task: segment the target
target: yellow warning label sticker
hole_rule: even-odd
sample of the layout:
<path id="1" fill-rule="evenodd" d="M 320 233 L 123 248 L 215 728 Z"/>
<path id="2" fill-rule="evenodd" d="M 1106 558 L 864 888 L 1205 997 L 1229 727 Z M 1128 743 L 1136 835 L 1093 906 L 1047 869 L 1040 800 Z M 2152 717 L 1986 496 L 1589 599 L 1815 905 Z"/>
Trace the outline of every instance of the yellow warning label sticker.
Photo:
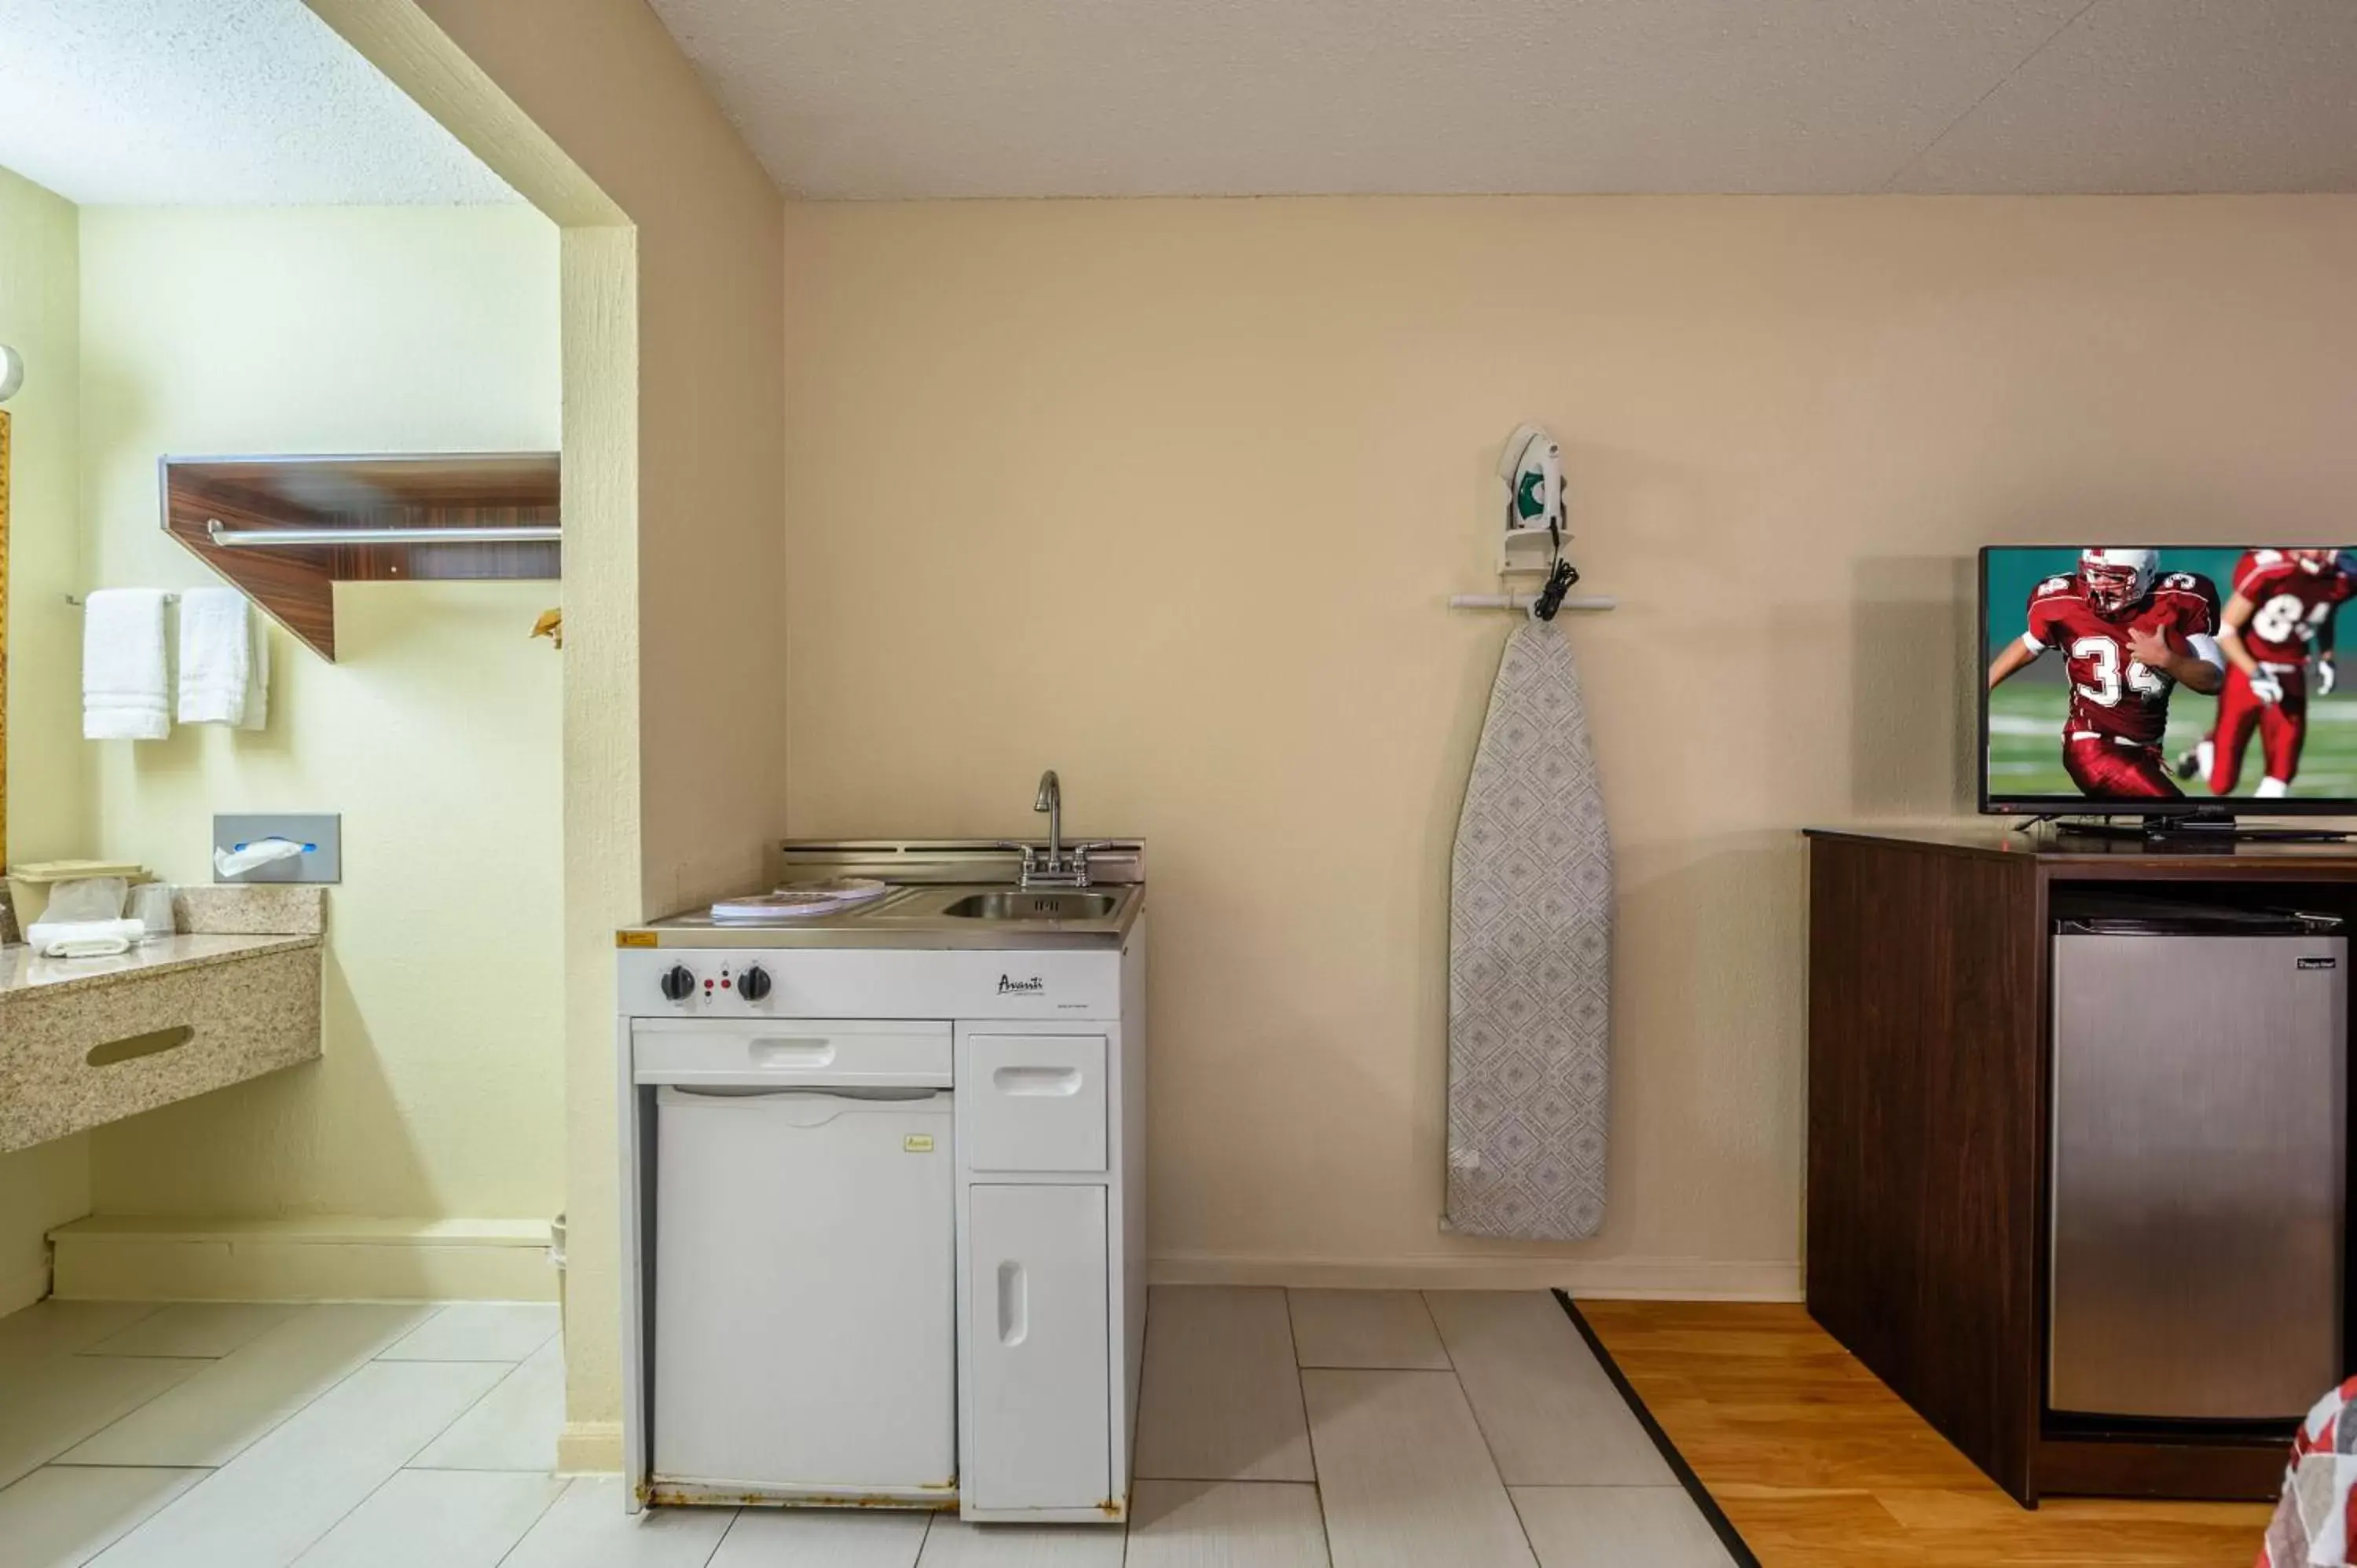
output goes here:
<path id="1" fill-rule="evenodd" d="M 929 1134 L 911 1134 L 904 1137 L 904 1151 L 914 1153 L 929 1153 L 934 1150 L 934 1138 Z"/>
<path id="2" fill-rule="evenodd" d="M 652 948 L 658 946 L 658 940 L 655 933 L 649 931 L 624 930 L 618 933 L 618 948 Z"/>

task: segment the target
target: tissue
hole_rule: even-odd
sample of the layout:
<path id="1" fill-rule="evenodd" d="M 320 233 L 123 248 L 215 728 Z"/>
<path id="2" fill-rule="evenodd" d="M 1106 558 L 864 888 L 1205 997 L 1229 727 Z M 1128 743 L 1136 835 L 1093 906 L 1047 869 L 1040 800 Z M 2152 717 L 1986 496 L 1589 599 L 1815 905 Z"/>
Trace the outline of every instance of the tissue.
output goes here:
<path id="1" fill-rule="evenodd" d="M 239 878 L 260 866 L 306 853 L 304 844 L 281 837 L 271 837 L 252 842 L 234 850 L 216 849 L 213 856 L 216 871 L 222 879 Z"/>

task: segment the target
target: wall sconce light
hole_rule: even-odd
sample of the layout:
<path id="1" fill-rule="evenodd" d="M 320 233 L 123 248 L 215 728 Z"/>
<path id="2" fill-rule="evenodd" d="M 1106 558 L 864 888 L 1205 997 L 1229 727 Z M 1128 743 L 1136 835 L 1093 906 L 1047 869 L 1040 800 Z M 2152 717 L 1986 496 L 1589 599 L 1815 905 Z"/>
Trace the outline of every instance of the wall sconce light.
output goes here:
<path id="1" fill-rule="evenodd" d="M 17 351 L 9 346 L 0 344 L 0 403 L 5 403 L 21 388 L 23 378 L 23 361 Z"/>

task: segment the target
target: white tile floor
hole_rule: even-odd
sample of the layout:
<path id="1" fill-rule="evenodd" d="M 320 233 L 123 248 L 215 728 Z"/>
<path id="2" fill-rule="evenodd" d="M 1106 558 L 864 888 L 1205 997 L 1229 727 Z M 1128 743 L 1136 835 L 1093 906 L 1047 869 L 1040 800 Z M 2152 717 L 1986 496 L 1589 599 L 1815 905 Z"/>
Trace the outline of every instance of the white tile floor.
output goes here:
<path id="1" fill-rule="evenodd" d="M 1547 1295 L 1159 1288 L 1153 1296 L 1131 1528 L 978 1528 L 920 1515 L 679 1509 L 626 1517 L 614 1477 L 553 1477 L 565 1380 L 554 1308 L 533 1305 L 428 1305 L 48 1303 L 0 1321 L 0 1568 L 1729 1568 L 1729 1559 L 1555 1301 Z"/>

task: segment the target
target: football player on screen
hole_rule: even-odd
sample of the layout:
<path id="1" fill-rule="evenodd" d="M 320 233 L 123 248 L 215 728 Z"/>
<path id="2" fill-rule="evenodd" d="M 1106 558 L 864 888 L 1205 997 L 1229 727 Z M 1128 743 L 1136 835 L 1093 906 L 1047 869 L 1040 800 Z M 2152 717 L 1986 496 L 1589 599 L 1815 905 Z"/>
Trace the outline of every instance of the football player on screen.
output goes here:
<path id="1" fill-rule="evenodd" d="M 2223 684 L 2225 665 L 2216 637 L 2220 604 L 2214 584 L 2198 573 L 2161 573 L 2158 552 L 2146 549 L 2090 548 L 2081 551 L 2077 573 L 2042 580 L 2029 599 L 2026 631 L 1994 657 L 1986 676 L 1991 690 L 2051 649 L 2062 651 L 2072 691 L 2061 744 L 2063 767 L 2085 796 L 2097 799 L 2182 798 L 2160 750 L 2171 691 L 2180 683 L 2201 694 L 2216 693 Z"/>
<path id="2" fill-rule="evenodd" d="M 2212 794 L 2228 795 L 2235 788 L 2252 730 L 2259 731 L 2265 773 L 2253 793 L 2255 798 L 2283 798 L 2296 775 L 2308 722 L 2308 664 L 2313 645 L 2317 695 L 2329 694 L 2335 688 L 2334 623 L 2337 607 L 2357 594 L 2357 575 L 2334 548 L 2287 548 L 2247 551 L 2235 567 L 2233 594 L 2222 609 L 2218 643 L 2230 666 L 2212 735 L 2177 761 L 2179 778 L 2204 777 Z"/>

